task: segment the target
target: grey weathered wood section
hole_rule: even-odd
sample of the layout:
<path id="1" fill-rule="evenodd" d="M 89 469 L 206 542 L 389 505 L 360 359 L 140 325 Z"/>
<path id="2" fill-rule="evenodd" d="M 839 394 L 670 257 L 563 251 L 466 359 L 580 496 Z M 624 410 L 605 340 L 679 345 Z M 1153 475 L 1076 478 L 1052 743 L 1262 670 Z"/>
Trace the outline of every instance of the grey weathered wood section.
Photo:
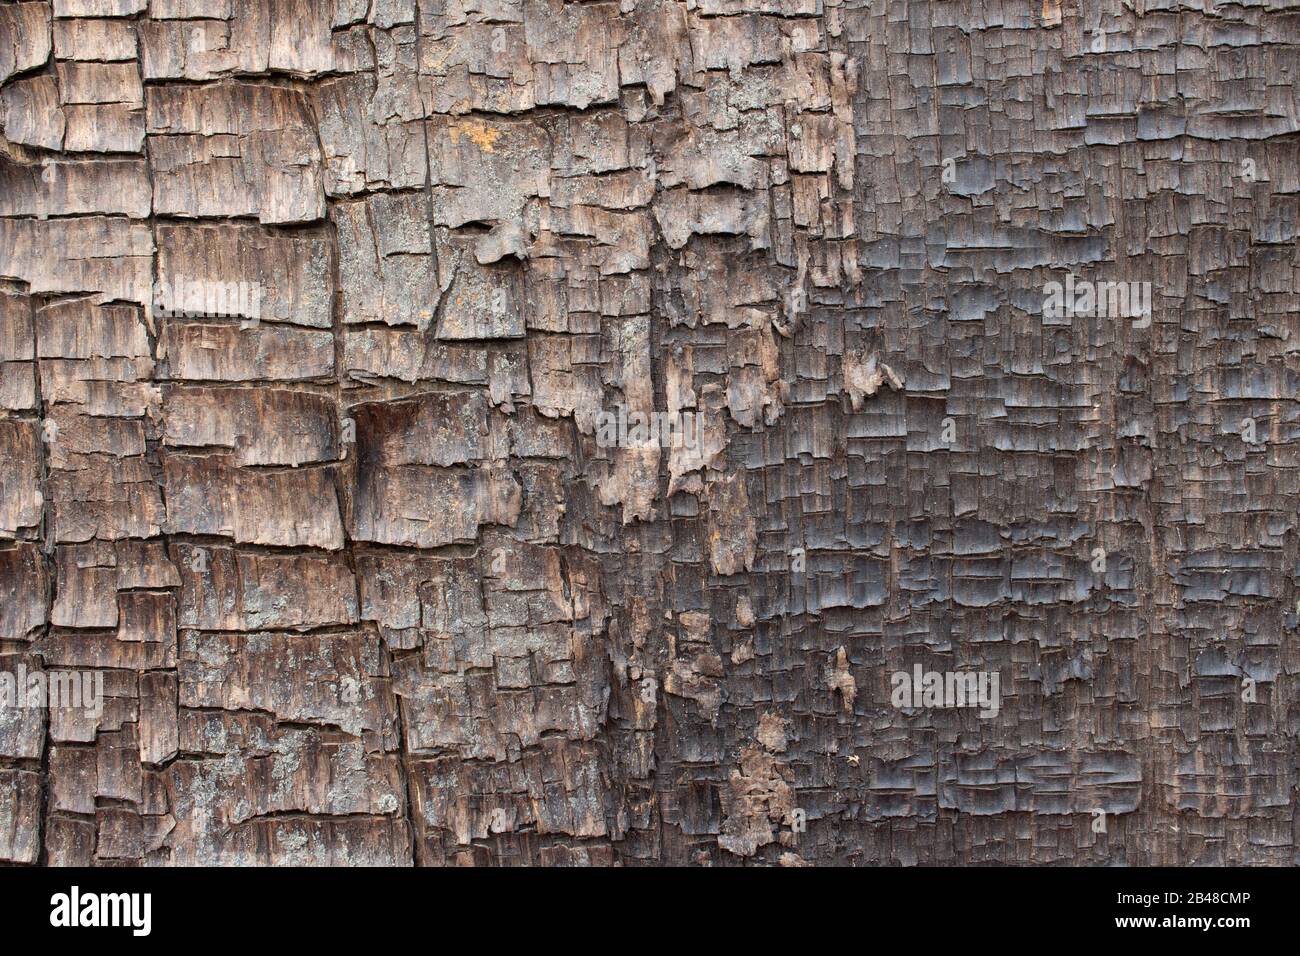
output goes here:
<path id="1" fill-rule="evenodd" d="M 0 862 L 64 864 L 1296 864 L 1300 386 L 1300 5 L 1283 2 L 832 0 L 217 0 L 57 0 L 0 4 L 0 669 L 102 673 L 103 708 L 0 709 Z M 998 676 L 997 712 L 894 700 L 895 679 L 920 671 Z M 639 445 L 600 440 L 606 413 L 691 420 L 696 441 Z M 1085 282 L 1150 299 L 1149 316 L 1072 297 Z M 1066 313 L 1044 307 L 1054 282 L 1067 289 Z"/>

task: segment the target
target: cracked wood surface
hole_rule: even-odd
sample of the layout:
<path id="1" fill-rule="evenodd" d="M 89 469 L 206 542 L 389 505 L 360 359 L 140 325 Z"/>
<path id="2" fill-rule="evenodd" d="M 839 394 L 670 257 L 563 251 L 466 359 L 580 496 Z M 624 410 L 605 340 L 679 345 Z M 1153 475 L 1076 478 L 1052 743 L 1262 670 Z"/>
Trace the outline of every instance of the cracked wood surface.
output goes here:
<path id="1" fill-rule="evenodd" d="M 103 677 L 103 708 L 0 709 L 0 862 L 64 864 L 1296 864 L 1300 387 L 1300 5 L 1287 3 L 844 0 L 38 0 L 0 3 L 0 672 L 90 671 Z M 893 705 L 890 678 L 914 669 L 998 674 L 998 711 Z M 1047 314 L 1044 291 L 1064 278 L 1150 284 L 1151 317 Z M 600 441 L 602 411 L 698 421 L 689 445 Z"/>

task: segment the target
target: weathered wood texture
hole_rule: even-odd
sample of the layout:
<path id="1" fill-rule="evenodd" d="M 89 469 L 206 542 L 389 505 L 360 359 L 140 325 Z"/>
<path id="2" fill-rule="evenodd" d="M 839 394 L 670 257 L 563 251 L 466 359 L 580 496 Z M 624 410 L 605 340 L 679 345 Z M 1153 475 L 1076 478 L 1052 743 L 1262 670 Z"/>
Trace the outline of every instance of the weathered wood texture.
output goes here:
<path id="1" fill-rule="evenodd" d="M 0 861 L 104 864 L 1297 863 L 1300 288 L 1300 4 L 1196 1 L 634 0 L 615 2 L 390 0 L 40 0 L 0 4 L 0 667 L 93 669 L 106 676 L 103 714 L 14 709 L 0 713 Z M 893 706 L 891 675 L 915 667 L 998 673 L 999 712 Z M 1070 273 L 1081 280 L 1150 283 L 1153 319 L 1047 314 L 1045 289 Z M 698 415 L 694 447 L 604 447 L 600 411 Z"/>

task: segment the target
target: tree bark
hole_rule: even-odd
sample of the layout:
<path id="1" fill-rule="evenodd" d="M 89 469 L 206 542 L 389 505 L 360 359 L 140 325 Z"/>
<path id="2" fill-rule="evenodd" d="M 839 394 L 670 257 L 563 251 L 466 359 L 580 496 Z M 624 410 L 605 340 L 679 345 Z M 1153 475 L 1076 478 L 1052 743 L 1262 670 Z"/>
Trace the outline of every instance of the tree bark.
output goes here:
<path id="1" fill-rule="evenodd" d="M 99 705 L 0 708 L 0 862 L 55 865 L 1296 864 L 1297 534 L 1300 20 L 1281 7 L 841 0 L 503 0 L 481 6 L 429 0 L 57 0 L 0 4 L 0 672 L 90 675 L 103 683 Z"/>

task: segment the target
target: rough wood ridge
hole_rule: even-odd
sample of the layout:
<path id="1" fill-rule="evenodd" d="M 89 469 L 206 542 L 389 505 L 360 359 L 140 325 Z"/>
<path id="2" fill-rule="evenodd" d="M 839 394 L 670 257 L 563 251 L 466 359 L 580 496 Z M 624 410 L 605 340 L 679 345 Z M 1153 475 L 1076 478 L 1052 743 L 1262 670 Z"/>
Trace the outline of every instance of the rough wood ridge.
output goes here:
<path id="1" fill-rule="evenodd" d="M 1276 0 L 1035 0 L 44 0 L 0 5 L 0 674 L 94 676 L 101 706 L 29 706 L 19 693 L 0 712 L 0 862 L 54 864 L 1296 864 L 1300 385 L 1300 5 Z"/>

